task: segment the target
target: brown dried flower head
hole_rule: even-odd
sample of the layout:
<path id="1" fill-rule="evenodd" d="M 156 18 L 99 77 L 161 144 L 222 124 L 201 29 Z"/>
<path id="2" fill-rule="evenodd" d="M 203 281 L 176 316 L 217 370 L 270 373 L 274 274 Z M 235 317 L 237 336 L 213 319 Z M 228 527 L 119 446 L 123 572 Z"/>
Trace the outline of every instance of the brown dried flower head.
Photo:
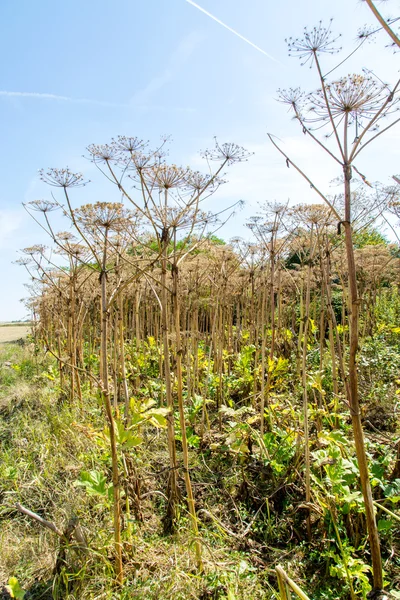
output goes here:
<path id="1" fill-rule="evenodd" d="M 27 205 L 33 210 L 44 213 L 51 212 L 58 209 L 60 207 L 55 202 L 51 202 L 46 200 L 38 199 L 39 200 L 34 200 L 28 203 Z"/>
<path id="2" fill-rule="evenodd" d="M 135 153 L 140 150 L 140 151 L 144 149 L 147 145 L 147 143 L 140 139 L 136 137 L 123 136 L 119 136 L 115 139 L 112 139 L 112 143 L 116 149 L 121 152 Z"/>
<path id="3" fill-rule="evenodd" d="M 289 88 L 288 90 L 282 89 L 278 89 L 278 101 L 282 103 L 286 104 L 297 113 L 300 113 L 302 107 L 304 103 L 305 93 L 298 87 L 294 88 Z"/>
<path id="4" fill-rule="evenodd" d="M 253 153 L 249 152 L 242 147 L 234 143 L 229 142 L 227 143 L 219 144 L 215 137 L 215 147 L 211 150 L 207 150 L 202 154 L 206 159 L 214 161 L 225 162 L 228 164 L 232 164 L 238 162 L 247 161 L 248 159 Z"/>
<path id="5" fill-rule="evenodd" d="M 79 173 L 73 173 L 68 167 L 62 169 L 54 168 L 50 168 L 47 172 L 42 169 L 39 171 L 41 180 L 47 183 L 52 186 L 66 189 L 70 187 L 81 187 L 85 186 L 89 182 L 84 180 L 83 174 Z"/>
<path id="6" fill-rule="evenodd" d="M 71 232 L 65 231 L 61 232 L 59 232 L 56 237 L 59 241 L 66 242 L 71 242 L 76 241 L 76 238 Z"/>
<path id="7" fill-rule="evenodd" d="M 321 20 L 317 26 L 315 26 L 310 30 L 304 27 L 303 37 L 295 38 L 290 37 L 285 40 L 288 45 L 289 56 L 297 56 L 302 62 L 302 66 L 310 61 L 310 69 L 318 53 L 336 54 L 342 48 L 337 48 L 335 44 L 341 36 L 333 37 L 331 30 L 332 19 L 327 27 L 323 26 Z"/>
<path id="8" fill-rule="evenodd" d="M 107 163 L 112 161 L 116 159 L 118 155 L 118 151 L 114 143 L 109 144 L 92 144 L 87 147 L 88 153 L 89 151 L 91 161 L 97 163 Z"/>
<path id="9" fill-rule="evenodd" d="M 349 75 L 331 83 L 327 83 L 325 87 L 332 117 L 341 120 L 346 114 L 350 124 L 357 118 L 369 118 L 375 115 L 389 95 L 387 86 L 378 82 L 371 77 L 353 74 Z M 327 108 L 323 91 L 320 89 L 308 96 L 314 117 L 307 120 L 316 121 L 328 121 L 330 117 Z M 393 110 L 393 101 L 391 104 L 391 110 Z"/>
<path id="10" fill-rule="evenodd" d="M 37 244 L 30 247 L 25 248 L 21 251 L 25 254 L 32 256 L 37 254 L 42 255 L 43 255 L 46 249 L 46 246 L 39 244 Z"/>
<path id="11" fill-rule="evenodd" d="M 115 231 L 123 227 L 129 214 L 122 203 L 96 202 L 98 203 L 84 205 L 75 211 L 74 212 L 77 219 L 89 229 L 110 229 Z"/>
<path id="12" fill-rule="evenodd" d="M 149 184 L 153 187 L 160 189 L 168 190 L 174 188 L 181 188 L 186 185 L 189 169 L 175 165 L 160 164 L 162 165 L 157 165 L 150 169 L 146 173 L 146 178 Z"/>

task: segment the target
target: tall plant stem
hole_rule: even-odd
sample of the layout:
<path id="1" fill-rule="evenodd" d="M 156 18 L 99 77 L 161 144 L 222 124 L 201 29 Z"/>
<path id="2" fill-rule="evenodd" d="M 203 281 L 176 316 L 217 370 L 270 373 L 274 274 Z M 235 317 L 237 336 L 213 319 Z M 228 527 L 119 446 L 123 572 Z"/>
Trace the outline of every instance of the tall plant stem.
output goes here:
<path id="1" fill-rule="evenodd" d="M 308 261 L 306 288 L 305 308 L 304 315 L 304 330 L 302 356 L 302 376 L 303 398 L 304 431 L 305 473 L 306 495 L 306 503 L 309 504 L 311 500 L 311 476 L 310 461 L 308 409 L 307 376 L 307 354 L 308 336 L 310 316 L 310 298 L 311 278 L 313 255 L 313 225 L 311 226 L 310 247 L 310 253 Z M 306 523 L 308 540 L 311 541 L 311 525 L 310 510 L 307 511 Z"/>
<path id="2" fill-rule="evenodd" d="M 349 394 L 348 400 L 350 408 L 357 459 L 359 468 L 362 491 L 364 499 L 366 517 L 372 561 L 374 589 L 383 590 L 382 564 L 379 538 L 375 515 L 363 432 L 359 402 L 357 366 L 356 361 L 359 339 L 359 303 L 357 287 L 356 270 L 351 221 L 351 190 L 350 186 L 351 170 L 349 165 L 344 165 L 345 204 L 345 238 L 349 283 L 349 300 L 350 344 L 348 362 L 349 384 L 348 390 Z"/>
<path id="3" fill-rule="evenodd" d="M 187 498 L 192 530 L 195 537 L 195 547 L 197 566 L 200 571 L 203 567 L 202 562 L 202 553 L 199 535 L 195 505 L 189 469 L 189 459 L 186 426 L 183 399 L 182 357 L 182 346 L 181 341 L 180 318 L 179 285 L 179 274 L 178 267 L 174 260 L 173 269 L 173 300 L 175 327 L 175 334 L 176 338 L 175 343 L 176 370 L 177 388 L 177 394 L 182 444 L 184 471 L 184 475 Z M 175 244 L 177 239 L 174 239 Z"/>
<path id="4" fill-rule="evenodd" d="M 111 404 L 108 377 L 108 356 L 107 352 L 108 338 L 108 311 L 107 286 L 107 274 L 105 269 L 107 246 L 105 242 L 104 253 L 103 268 L 100 276 L 101 294 L 101 328 L 100 332 L 101 340 L 101 376 L 102 396 L 108 422 L 112 464 L 113 500 L 114 536 L 115 560 L 116 580 L 120 586 L 123 582 L 123 572 L 120 517 L 120 483 L 118 463 L 118 459 L 114 421 Z"/>
<path id="5" fill-rule="evenodd" d="M 169 346 L 168 333 L 169 329 L 168 318 L 168 308 L 167 285 L 166 278 L 167 278 L 168 238 L 168 231 L 164 229 L 162 237 L 161 279 L 161 292 L 160 296 L 161 308 L 161 325 L 162 331 L 163 353 L 164 357 L 163 362 L 167 405 L 169 412 L 167 419 L 167 429 L 170 470 L 168 486 L 168 517 L 171 527 L 174 528 L 177 515 L 177 504 L 179 496 L 177 480 L 177 468 L 174 421 L 174 406 L 172 392 Z"/>
<path id="6" fill-rule="evenodd" d="M 125 403 L 125 420 L 127 425 L 131 424 L 130 423 L 130 400 L 127 380 L 125 360 L 125 351 L 124 328 L 124 302 L 123 295 L 119 293 L 118 300 L 118 328 L 119 350 L 119 356 L 121 375 L 121 380 L 123 391 Z"/>
<path id="7" fill-rule="evenodd" d="M 383 28 L 391 38 L 396 45 L 400 47 L 400 39 L 396 35 L 389 25 L 385 20 L 377 9 L 375 5 L 372 0 L 365 0 L 372 12 Z"/>

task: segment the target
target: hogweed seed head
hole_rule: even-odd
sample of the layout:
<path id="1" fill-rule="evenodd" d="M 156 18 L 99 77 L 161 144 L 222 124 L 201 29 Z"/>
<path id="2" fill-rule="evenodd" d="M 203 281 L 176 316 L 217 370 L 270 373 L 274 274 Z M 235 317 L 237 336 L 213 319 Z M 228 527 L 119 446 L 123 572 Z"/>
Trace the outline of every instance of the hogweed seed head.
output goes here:
<path id="1" fill-rule="evenodd" d="M 71 187 L 81 187 L 85 186 L 89 182 L 84 180 L 84 177 L 82 173 L 73 173 L 68 167 L 62 169 L 54 168 L 50 168 L 47 172 L 43 169 L 39 170 L 40 179 L 50 185 L 56 187 L 64 188 L 65 189 Z"/>
<path id="2" fill-rule="evenodd" d="M 98 203 L 84 205 L 74 211 L 76 218 L 89 229 L 97 228 L 104 229 L 108 229 L 116 231 L 122 228 L 125 224 L 130 213 L 127 211 L 122 203 L 96 202 Z"/>
<path id="3" fill-rule="evenodd" d="M 332 82 L 326 84 L 325 89 L 329 104 L 332 117 L 341 119 L 346 114 L 349 119 L 349 123 L 361 118 L 369 118 L 375 115 L 389 95 L 387 86 L 376 81 L 373 78 L 362 75 L 356 75 L 352 74 Z M 314 115 L 313 121 L 329 121 L 329 116 L 323 91 L 321 89 L 309 94 L 308 99 L 312 107 L 312 111 Z"/>
<path id="4" fill-rule="evenodd" d="M 327 28 L 323 26 L 321 20 L 317 26 L 315 26 L 310 30 L 304 27 L 303 37 L 295 38 L 290 37 L 285 40 L 288 45 L 289 56 L 297 56 L 302 62 L 302 66 L 310 61 L 310 69 L 318 53 L 334 54 L 342 50 L 335 45 L 341 35 L 334 37 L 331 31 L 332 18 Z"/>
<path id="5" fill-rule="evenodd" d="M 37 254 L 42 255 L 43 255 L 46 249 L 46 246 L 40 244 L 36 244 L 36 245 L 22 249 L 22 253 L 32 256 Z"/>
<path id="6" fill-rule="evenodd" d="M 222 162 L 225 161 L 229 164 L 232 164 L 238 162 L 247 161 L 248 159 L 253 153 L 249 152 L 242 147 L 234 143 L 229 142 L 227 143 L 219 144 L 215 137 L 215 145 L 214 149 L 203 152 L 204 157 L 209 160 Z"/>
<path id="7" fill-rule="evenodd" d="M 116 159 L 118 153 L 117 149 L 113 143 L 109 144 L 92 144 L 87 147 L 87 149 L 90 155 L 90 160 L 95 163 L 107 163 Z"/>
<path id="8" fill-rule="evenodd" d="M 199 193 L 203 190 L 207 188 L 211 191 L 215 189 L 224 183 L 224 180 L 220 178 L 212 177 L 212 175 L 202 173 L 198 171 L 194 171 L 188 170 L 188 175 L 186 179 L 186 184 L 189 189 Z"/>
<path id="9" fill-rule="evenodd" d="M 39 200 L 34 200 L 29 202 L 27 205 L 33 210 L 44 213 L 51 212 L 58 209 L 60 207 L 55 202 L 51 202 L 46 200 L 38 199 Z"/>
<path id="10" fill-rule="evenodd" d="M 288 90 L 282 89 L 278 89 L 278 101 L 282 103 L 286 104 L 297 113 L 299 113 L 304 103 L 305 93 L 298 87 L 294 88 L 289 88 Z"/>
<path id="11" fill-rule="evenodd" d="M 122 136 L 117 136 L 117 139 L 112 138 L 112 143 L 117 150 L 121 152 L 125 152 L 134 153 L 146 147 L 148 143 L 136 137 Z"/>
<path id="12" fill-rule="evenodd" d="M 67 231 L 62 231 L 64 232 L 59 232 L 56 237 L 59 240 L 63 242 L 69 242 L 76 241 L 76 237 L 71 233 Z"/>
<path id="13" fill-rule="evenodd" d="M 167 190 L 174 188 L 179 188 L 184 187 L 187 181 L 189 170 L 188 168 L 180 167 L 176 165 L 172 165 L 160 164 L 162 165 L 157 165 L 150 169 L 146 173 L 146 178 L 150 185 L 154 186 L 155 188 Z"/>

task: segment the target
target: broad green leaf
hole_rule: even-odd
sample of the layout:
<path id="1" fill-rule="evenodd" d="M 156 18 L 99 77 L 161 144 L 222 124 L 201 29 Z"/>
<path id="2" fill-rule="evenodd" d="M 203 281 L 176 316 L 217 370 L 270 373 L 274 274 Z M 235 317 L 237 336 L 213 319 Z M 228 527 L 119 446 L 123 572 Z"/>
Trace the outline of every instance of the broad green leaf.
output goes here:
<path id="1" fill-rule="evenodd" d="M 19 600 L 23 600 L 25 596 L 25 592 L 24 591 L 21 587 L 16 577 L 10 577 L 8 581 L 8 585 L 6 586 L 7 590 L 11 597 L 16 599 Z"/>
<path id="2" fill-rule="evenodd" d="M 378 531 L 386 531 L 390 530 L 393 526 L 393 522 L 389 520 L 383 519 L 379 519 L 378 521 L 377 528 L 378 526 Z"/>
<path id="3" fill-rule="evenodd" d="M 89 495 L 96 495 L 107 496 L 109 486 L 108 486 L 106 478 L 102 473 L 93 470 L 88 472 L 86 471 L 82 472 L 79 479 L 75 484 L 85 487 Z"/>

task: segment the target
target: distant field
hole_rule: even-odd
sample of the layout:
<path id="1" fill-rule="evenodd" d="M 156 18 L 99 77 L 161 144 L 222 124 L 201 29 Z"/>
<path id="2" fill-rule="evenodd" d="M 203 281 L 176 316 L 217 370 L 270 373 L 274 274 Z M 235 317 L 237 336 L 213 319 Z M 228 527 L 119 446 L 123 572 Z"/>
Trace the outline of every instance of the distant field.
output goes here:
<path id="1" fill-rule="evenodd" d="M 22 324 L 8 324 L 2 323 L 0 326 L 0 343 L 4 343 L 11 342 L 15 341 L 21 338 L 25 338 L 30 331 L 31 328 L 30 325 Z"/>

